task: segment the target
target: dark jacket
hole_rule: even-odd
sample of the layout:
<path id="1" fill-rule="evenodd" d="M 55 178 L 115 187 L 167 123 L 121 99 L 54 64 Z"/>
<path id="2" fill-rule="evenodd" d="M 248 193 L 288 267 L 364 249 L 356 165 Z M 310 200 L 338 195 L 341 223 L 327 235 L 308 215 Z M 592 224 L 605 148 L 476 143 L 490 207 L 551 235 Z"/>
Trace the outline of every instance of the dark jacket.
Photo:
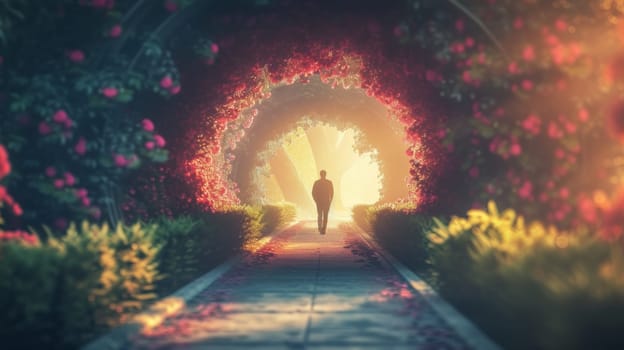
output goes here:
<path id="1" fill-rule="evenodd" d="M 326 179 L 319 179 L 313 184 L 312 194 L 314 201 L 320 204 L 326 204 L 326 205 L 330 204 L 333 198 L 334 191 L 333 190 L 333 185 L 331 181 Z"/>

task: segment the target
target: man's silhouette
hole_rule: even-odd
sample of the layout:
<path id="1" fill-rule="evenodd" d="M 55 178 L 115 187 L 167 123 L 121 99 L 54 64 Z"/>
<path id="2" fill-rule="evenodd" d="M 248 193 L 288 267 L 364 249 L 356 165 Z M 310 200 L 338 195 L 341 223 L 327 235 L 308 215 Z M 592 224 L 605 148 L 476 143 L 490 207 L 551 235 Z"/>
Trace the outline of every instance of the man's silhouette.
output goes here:
<path id="1" fill-rule="evenodd" d="M 328 215 L 329 210 L 333 196 L 333 185 L 331 181 L 326 179 L 326 171 L 321 169 L 320 174 L 321 178 L 314 183 L 312 191 L 312 195 L 317 207 L 318 223 L 318 227 L 320 234 L 325 234 L 327 225 Z"/>

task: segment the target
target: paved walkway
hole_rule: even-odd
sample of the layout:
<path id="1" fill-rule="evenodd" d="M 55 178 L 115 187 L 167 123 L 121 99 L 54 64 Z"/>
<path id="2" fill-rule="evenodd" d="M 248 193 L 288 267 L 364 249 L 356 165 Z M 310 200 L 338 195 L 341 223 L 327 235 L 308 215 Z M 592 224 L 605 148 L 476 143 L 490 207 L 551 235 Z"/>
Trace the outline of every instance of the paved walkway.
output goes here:
<path id="1" fill-rule="evenodd" d="M 303 222 L 283 232 L 257 252 L 239 263 L 190 301 L 181 312 L 155 327 L 133 337 L 131 348 L 138 349 L 394 349 L 469 349 L 468 345 L 449 326 L 416 290 L 412 289 L 402 277 L 365 243 L 355 229 L 347 224 L 328 228 L 327 235 L 319 235 L 311 222 Z"/>

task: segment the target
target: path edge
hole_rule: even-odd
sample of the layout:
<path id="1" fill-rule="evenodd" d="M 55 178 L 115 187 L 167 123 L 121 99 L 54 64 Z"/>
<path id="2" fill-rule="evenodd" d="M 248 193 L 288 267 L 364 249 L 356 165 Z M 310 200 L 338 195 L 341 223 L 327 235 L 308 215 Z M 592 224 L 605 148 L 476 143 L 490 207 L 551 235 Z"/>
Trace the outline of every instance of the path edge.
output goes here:
<path id="1" fill-rule="evenodd" d="M 383 248 L 379 245 L 371 235 L 356 224 L 351 221 L 351 226 L 355 228 L 367 244 L 373 248 L 410 284 L 441 317 L 471 348 L 481 350 L 501 350 L 502 348 L 492 340 L 475 325 L 440 296 L 432 287 Z"/>
<path id="2" fill-rule="evenodd" d="M 185 304 L 192 299 L 208 287 L 238 263 L 242 261 L 243 255 L 239 253 L 228 259 L 201 276 L 182 287 L 166 297 L 159 299 L 152 305 L 145 310 L 133 316 L 132 319 L 136 319 L 156 313 L 160 312 L 157 304 L 164 301 L 173 299 L 182 300 Z M 113 350 L 126 349 L 128 336 L 135 334 L 141 329 L 141 325 L 137 322 L 132 320 L 110 330 L 106 333 L 79 348 L 82 350 Z M 300 221 L 295 221 L 288 224 L 283 228 L 276 231 L 260 239 L 256 247 L 252 253 L 260 249 L 281 233 L 292 228 L 297 225 Z"/>

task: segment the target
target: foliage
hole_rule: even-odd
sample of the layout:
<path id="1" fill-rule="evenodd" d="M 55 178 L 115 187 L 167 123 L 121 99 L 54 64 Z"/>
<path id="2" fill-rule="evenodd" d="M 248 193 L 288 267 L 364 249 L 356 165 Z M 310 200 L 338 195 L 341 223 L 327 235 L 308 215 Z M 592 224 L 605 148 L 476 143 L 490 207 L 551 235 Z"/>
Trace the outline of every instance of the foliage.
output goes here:
<path id="1" fill-rule="evenodd" d="M 2 280 L 0 288 L 0 299 L 5 312 L 0 319 L 3 326 L 3 339 L 14 348 L 55 347 L 62 348 L 76 346 L 101 331 L 119 323 L 132 313 L 137 311 L 155 297 L 154 289 L 158 274 L 156 257 L 160 247 L 154 245 L 152 239 L 153 229 L 136 224 L 129 226 L 119 225 L 115 230 L 106 225 L 98 225 L 84 222 L 78 227 L 72 224 L 63 238 L 50 238 L 45 244 L 25 245 L 14 242 L 0 243 L 0 275 Z"/>
<path id="2" fill-rule="evenodd" d="M 426 234 L 433 224 L 432 219 L 428 216 L 416 213 L 414 208 L 409 205 L 399 205 L 383 204 L 374 206 L 359 206 L 353 209 L 353 216 L 356 223 L 365 230 L 372 232 L 376 241 L 405 264 L 418 271 L 424 271 L 428 265 L 428 254 Z"/>
<path id="3" fill-rule="evenodd" d="M 164 96 L 175 95 L 180 89 L 176 70 L 170 54 L 157 42 L 146 43 L 144 52 L 135 59 L 111 49 L 126 35 L 119 21 L 120 11 L 129 10 L 130 2 L 90 2 L 63 1 L 40 4 L 5 0 L 0 5 L 15 11 L 6 11 L 11 21 L 0 24 L 0 29 L 6 36 L 6 56 L 0 56 L 2 92 L 7 98 L 0 111 L 0 138 L 17 160 L 10 188 L 23 205 L 29 208 L 22 220 L 30 226 L 51 225 L 64 231 L 70 218 L 99 220 L 104 212 L 112 223 L 120 220 L 115 197 L 119 181 L 144 163 L 165 161 L 168 156 L 164 138 L 158 134 L 152 121 L 130 107 L 137 96 L 151 92 Z M 106 58 L 102 52 L 117 52 Z"/>
<path id="4" fill-rule="evenodd" d="M 199 219 L 188 216 L 182 216 L 171 219 L 163 217 L 153 222 L 156 226 L 155 243 L 162 247 L 158 255 L 159 267 L 162 279 L 159 283 L 158 291 L 161 296 L 167 294 L 185 284 L 210 267 L 199 263 L 212 253 L 212 249 L 205 249 L 211 245 L 216 248 L 217 242 L 212 241 L 209 237 L 210 228 Z"/>
<path id="5" fill-rule="evenodd" d="M 293 204 L 287 203 L 281 203 L 277 204 L 269 204 L 261 206 L 262 218 L 262 234 L 265 235 L 272 233 L 293 221 L 296 217 L 296 208 Z"/>
<path id="6" fill-rule="evenodd" d="M 428 236 L 431 242 L 431 260 L 441 293 L 478 323 L 504 346 L 511 349 L 551 349 L 618 348 L 623 344 L 617 325 L 621 324 L 624 307 L 624 254 L 621 247 L 582 232 L 568 233 L 538 222 L 525 223 L 524 218 L 509 209 L 500 213 L 494 203 L 490 201 L 487 211 L 471 210 L 465 218 L 453 217 L 447 225 L 438 220 Z"/>

